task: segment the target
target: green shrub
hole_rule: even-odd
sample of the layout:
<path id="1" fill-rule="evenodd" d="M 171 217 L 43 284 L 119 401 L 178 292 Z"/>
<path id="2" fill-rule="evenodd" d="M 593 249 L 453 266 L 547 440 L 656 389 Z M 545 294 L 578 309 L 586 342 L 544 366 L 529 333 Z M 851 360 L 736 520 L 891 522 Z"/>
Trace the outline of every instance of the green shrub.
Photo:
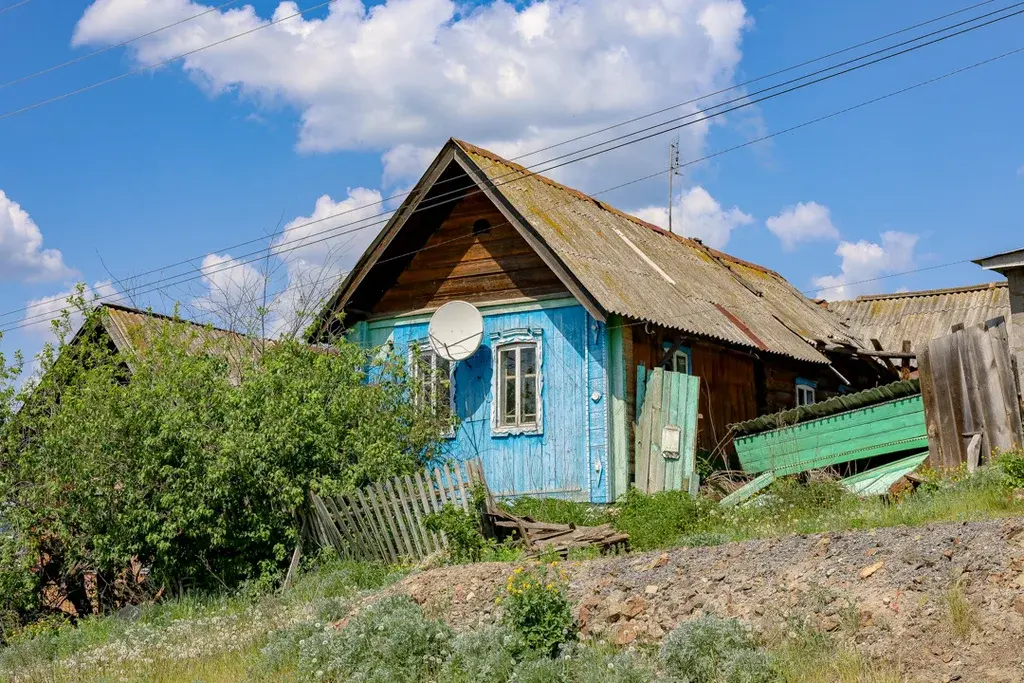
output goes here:
<path id="1" fill-rule="evenodd" d="M 571 606 L 565 594 L 566 573 L 558 568 L 557 561 L 529 569 L 517 567 L 507 580 L 504 596 L 499 599 L 504 608 L 503 623 L 510 629 L 520 635 L 528 648 L 539 653 L 553 654 L 560 645 L 575 639 L 576 631 Z"/>
<path id="2" fill-rule="evenodd" d="M 435 680 L 451 650 L 453 635 L 449 627 L 441 621 L 426 619 L 418 605 L 405 596 L 391 596 L 371 605 L 350 620 L 346 627 L 336 632 L 331 629 L 314 633 L 298 642 L 297 670 L 304 680 L 322 680 L 346 683 L 419 683 L 425 680 Z"/>
<path id="3" fill-rule="evenodd" d="M 480 529 L 478 515 L 449 503 L 444 505 L 440 511 L 427 515 L 424 520 L 424 526 L 430 531 L 444 534 L 447 541 L 447 554 L 450 561 L 455 563 L 478 562 L 492 543 L 485 539 Z"/>
<path id="4" fill-rule="evenodd" d="M 443 666 L 439 680 L 454 683 L 503 683 L 510 680 L 515 674 L 517 666 L 529 654 L 525 643 L 519 634 L 503 626 L 495 626 L 479 631 L 473 631 L 460 635 L 453 641 L 451 653 Z"/>
<path id="5" fill-rule="evenodd" d="M 778 680 L 769 658 L 760 651 L 750 633 L 736 619 L 723 619 L 713 615 L 707 615 L 681 625 L 666 637 L 661 650 L 661 659 L 663 667 L 672 680 L 682 683 L 768 683 Z"/>
<path id="6" fill-rule="evenodd" d="M 1009 485 L 1014 488 L 1024 488 L 1024 451 L 1018 450 L 1001 453 L 997 456 L 995 462 L 999 469 L 1004 472 L 1008 480 Z"/>
<path id="7" fill-rule="evenodd" d="M 82 333 L 70 344 L 70 315 L 58 325 L 59 344 L 46 346 L 38 359 L 43 378 L 18 385 L 0 357 L 0 496 L 4 526 L 12 532 L 22 564 L 54 578 L 81 614 L 91 613 L 97 599 L 102 612 L 148 598 L 161 589 L 167 594 L 246 586 L 253 592 L 267 591 L 282 574 L 297 538 L 296 509 L 305 504 L 308 490 L 336 492 L 415 469 L 438 452 L 446 424 L 409 401 L 404 361 L 389 355 L 376 360 L 357 345 L 338 340 L 331 354 L 290 339 L 265 347 L 254 341 L 230 345 L 230 338 L 177 320 L 127 331 L 135 350 L 123 354 L 106 346 L 100 311 L 88 312 Z M 15 611 L 25 620 L 40 608 L 23 590 L 39 592 L 38 580 L 11 573 L 0 560 L 0 613 Z M 126 574 L 132 565 L 150 570 L 144 590 Z M 88 577 L 94 577 L 99 590 L 90 593 Z"/>
<path id="8" fill-rule="evenodd" d="M 614 521 L 616 529 L 630 534 L 630 546 L 638 551 L 676 545 L 682 536 L 700 531 L 707 518 L 708 509 L 713 504 L 698 498 L 694 498 L 681 491 L 668 491 L 647 495 L 632 487 L 618 508 Z"/>

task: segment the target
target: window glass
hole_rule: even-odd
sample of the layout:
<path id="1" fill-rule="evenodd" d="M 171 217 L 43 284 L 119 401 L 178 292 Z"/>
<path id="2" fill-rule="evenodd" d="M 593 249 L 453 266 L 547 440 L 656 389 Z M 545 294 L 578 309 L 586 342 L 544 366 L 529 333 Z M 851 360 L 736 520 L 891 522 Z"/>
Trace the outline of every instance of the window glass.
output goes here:
<path id="1" fill-rule="evenodd" d="M 499 347 L 498 355 L 499 379 L 497 405 L 498 424 L 503 427 L 535 427 L 539 420 L 539 402 L 538 379 L 539 351 L 537 343 L 518 343 Z"/>

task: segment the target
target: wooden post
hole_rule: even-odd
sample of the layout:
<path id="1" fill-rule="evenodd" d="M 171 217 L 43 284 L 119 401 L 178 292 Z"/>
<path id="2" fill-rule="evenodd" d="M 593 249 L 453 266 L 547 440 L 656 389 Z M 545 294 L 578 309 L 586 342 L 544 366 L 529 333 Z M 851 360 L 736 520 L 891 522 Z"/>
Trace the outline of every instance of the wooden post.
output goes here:
<path id="1" fill-rule="evenodd" d="M 911 375 L 910 358 L 908 357 L 902 358 L 900 375 L 902 380 L 909 380 Z M 912 352 L 912 342 L 909 340 L 903 340 L 901 349 L 903 353 L 908 354 Z"/>

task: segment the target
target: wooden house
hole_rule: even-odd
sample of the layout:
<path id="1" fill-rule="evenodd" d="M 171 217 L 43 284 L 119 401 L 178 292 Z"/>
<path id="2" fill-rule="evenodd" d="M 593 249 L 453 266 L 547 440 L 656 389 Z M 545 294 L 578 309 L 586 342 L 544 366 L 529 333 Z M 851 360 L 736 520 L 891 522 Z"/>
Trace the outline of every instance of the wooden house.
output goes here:
<path id="1" fill-rule="evenodd" d="M 694 424 L 682 426 L 699 451 L 730 457 L 732 450 L 726 425 L 893 379 L 889 369 L 864 355 L 869 352 L 838 317 L 808 299 L 777 273 L 659 228 L 472 145 L 453 139 L 445 145 L 414 189 L 343 282 L 315 323 L 313 338 L 323 341 L 341 333 L 369 347 L 388 345 L 441 373 L 432 393 L 446 399 L 460 420 L 449 446 L 457 458 L 481 457 L 490 487 L 499 495 L 548 495 L 605 503 L 623 494 L 635 478 L 634 430 L 646 369 L 661 367 L 696 379 Z M 454 299 L 472 302 L 484 315 L 484 342 L 472 357 L 453 366 L 431 354 L 426 329 L 433 310 Z"/>

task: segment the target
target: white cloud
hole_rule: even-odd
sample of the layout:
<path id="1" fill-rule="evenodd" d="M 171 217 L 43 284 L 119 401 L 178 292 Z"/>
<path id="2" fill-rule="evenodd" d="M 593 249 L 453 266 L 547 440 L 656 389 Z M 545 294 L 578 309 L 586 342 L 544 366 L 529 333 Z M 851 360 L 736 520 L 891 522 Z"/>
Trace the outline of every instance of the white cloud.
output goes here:
<path id="1" fill-rule="evenodd" d="M 862 293 L 884 290 L 884 285 L 877 278 L 909 270 L 913 267 L 915 259 L 914 251 L 919 239 L 918 235 L 894 231 L 889 231 L 881 233 L 881 244 L 862 240 L 855 242 L 841 241 L 835 253 L 841 260 L 840 274 L 814 277 L 814 285 L 819 288 L 818 297 L 834 300 L 852 298 Z"/>
<path id="2" fill-rule="evenodd" d="M 70 311 L 71 333 L 76 332 L 82 321 L 81 311 L 68 299 L 78 296 L 77 285 L 57 293 L 28 301 L 22 321 L 24 332 L 47 341 L 55 341 L 53 321 L 59 318 L 63 310 Z M 82 295 L 87 303 L 98 299 L 109 300 L 117 297 L 118 291 L 109 280 L 95 282 L 92 286 L 82 283 Z"/>
<path id="3" fill-rule="evenodd" d="M 215 316 L 220 324 L 231 329 L 247 332 L 251 331 L 249 327 L 258 319 L 260 307 L 263 305 L 265 274 L 252 265 L 236 259 L 227 254 L 219 254 L 211 253 L 204 257 L 200 268 L 202 285 L 206 288 L 206 292 L 192 301 L 193 305 L 200 310 Z"/>
<path id="4" fill-rule="evenodd" d="M 768 218 L 766 224 L 769 230 L 779 238 L 784 249 L 791 250 L 795 248 L 799 242 L 826 239 L 834 240 L 839 238 L 839 231 L 832 223 L 829 208 L 816 202 L 800 202 L 793 206 L 785 208 L 779 215 Z"/>
<path id="5" fill-rule="evenodd" d="M 66 266 L 60 250 L 43 248 L 43 237 L 39 228 L 24 209 L 0 190 L 0 279 L 32 281 L 52 281 L 73 275 L 74 271 Z"/>
<path id="6" fill-rule="evenodd" d="M 678 203 L 673 206 L 673 231 L 687 236 L 700 238 L 709 246 L 720 249 L 726 246 L 734 229 L 753 222 L 753 218 L 736 207 L 725 209 L 701 186 L 695 186 L 680 195 Z M 666 208 L 653 206 L 633 211 L 634 215 L 641 219 L 667 229 L 668 225 L 668 212 Z"/>
<path id="7" fill-rule="evenodd" d="M 236 93 L 257 103 L 288 104 L 301 114 L 297 146 L 305 151 L 391 150 L 384 163 L 388 183 L 419 172 L 428 152 L 453 135 L 500 150 L 534 148 L 730 85 L 741 56 L 741 38 L 750 21 L 741 0 L 536 0 L 523 7 L 500 1 L 474 7 L 447 0 L 391 0 L 368 7 L 359 0 L 337 0 L 322 18 L 296 17 L 183 59 L 183 68 L 212 95 Z M 109 45 L 210 8 L 188 0 L 96 0 L 87 8 L 75 29 L 73 45 Z M 214 12 L 131 44 L 130 50 L 139 63 L 157 62 L 267 23 L 250 5 Z M 656 140 L 561 173 L 562 180 L 623 178 L 663 156 L 663 142 Z M 707 122 L 684 129 L 683 150 L 687 156 L 703 149 Z M 299 10 L 291 1 L 279 4 L 272 16 L 281 18 Z M 676 115 L 694 111 L 693 106 L 675 111 Z"/>

